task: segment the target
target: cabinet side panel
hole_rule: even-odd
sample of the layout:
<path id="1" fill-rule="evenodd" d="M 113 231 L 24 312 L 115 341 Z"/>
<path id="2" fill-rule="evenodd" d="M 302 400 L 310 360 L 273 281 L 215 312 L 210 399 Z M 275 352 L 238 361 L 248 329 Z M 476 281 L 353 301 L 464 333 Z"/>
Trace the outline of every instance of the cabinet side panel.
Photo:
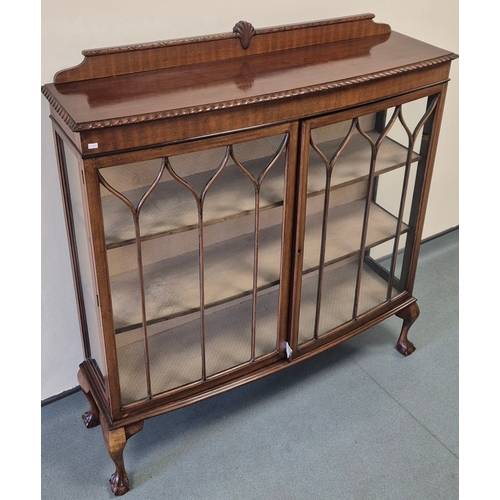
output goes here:
<path id="1" fill-rule="evenodd" d="M 69 239 L 73 264 L 73 271 L 79 311 L 85 357 L 94 359 L 102 375 L 106 375 L 106 370 L 100 338 L 101 327 L 99 309 L 93 274 L 92 257 L 90 249 L 90 243 L 87 236 L 86 215 L 86 204 L 81 183 L 81 170 L 79 162 L 72 150 L 56 132 L 56 143 L 58 148 L 61 179 L 65 201 L 65 206 Z"/>
<path id="2" fill-rule="evenodd" d="M 402 266 L 402 278 L 407 284 L 407 288 L 412 294 L 414 284 L 423 228 L 430 188 L 441 123 L 444 109 L 447 87 L 446 83 L 442 85 L 439 93 L 429 97 L 428 104 L 428 110 L 431 114 L 430 119 L 423 123 L 421 132 L 422 136 L 420 148 L 421 159 L 418 165 L 415 181 L 415 188 L 409 217 L 411 229 L 408 238 L 412 238 L 414 242 L 413 246 L 405 249 L 404 260 Z"/>

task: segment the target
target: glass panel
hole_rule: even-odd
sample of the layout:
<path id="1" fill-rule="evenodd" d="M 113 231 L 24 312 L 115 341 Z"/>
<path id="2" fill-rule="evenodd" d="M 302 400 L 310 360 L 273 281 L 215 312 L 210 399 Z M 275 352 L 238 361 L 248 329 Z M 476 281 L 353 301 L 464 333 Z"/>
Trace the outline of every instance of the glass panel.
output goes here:
<path id="1" fill-rule="evenodd" d="M 101 183 L 101 198 L 107 249 L 107 255 L 116 339 L 118 364 L 122 393 L 122 399 L 125 404 L 147 397 L 151 394 L 152 387 L 149 353 L 150 349 L 147 337 L 149 326 L 158 321 L 165 306 L 163 300 L 166 285 L 157 279 L 165 263 L 162 241 L 156 237 L 155 228 L 159 234 L 169 229 L 161 222 L 166 216 L 162 211 L 162 207 L 154 196 L 157 190 L 164 190 L 166 185 L 162 160 L 153 161 L 141 162 L 102 169 L 98 172 Z"/>
<path id="2" fill-rule="evenodd" d="M 343 122 L 311 129 L 309 149 L 303 269 L 299 324 L 299 344 L 316 339 L 349 321 L 356 320 L 359 316 L 393 298 L 405 290 L 405 271 L 411 250 L 406 243 L 412 239 L 412 214 L 416 213 L 411 204 L 419 202 L 419 193 L 415 186 L 417 168 L 425 168 L 426 141 L 422 141 L 424 124 L 430 121 L 435 100 L 424 98 L 389 109 Z"/>
<path id="3" fill-rule="evenodd" d="M 207 377 L 276 351 L 277 339 L 277 322 L 280 270 L 282 218 L 285 164 L 284 135 L 233 145 L 227 164 L 211 185 L 204 202 L 204 213 L 217 214 L 215 207 L 224 207 L 227 213 L 232 206 L 233 213 L 240 209 L 240 217 L 233 219 L 229 218 L 216 225 L 208 225 L 204 227 L 205 302 L 206 306 L 205 327 L 207 366 Z M 211 314 L 210 305 L 220 303 L 220 298 L 226 296 L 230 299 L 227 309 Z M 227 189 L 232 182 L 238 189 Z M 255 158 L 256 151 L 261 157 Z"/>
<path id="4" fill-rule="evenodd" d="M 260 190 L 260 203 L 261 211 L 259 221 L 258 260 L 256 307 L 255 319 L 256 323 L 255 340 L 255 359 L 277 349 L 278 315 L 278 306 L 280 275 L 281 237 L 283 213 L 283 204 L 285 169 L 286 163 L 284 154 L 282 154 L 276 163 L 262 180 Z M 266 209 L 271 203 L 275 204 L 280 203 L 276 208 Z"/>
<path id="5" fill-rule="evenodd" d="M 125 404 L 199 381 L 275 352 L 277 347 L 281 245 L 287 135 L 268 138 L 143 162 L 100 169 L 101 190 L 106 237 L 122 396 Z"/>
<path id="6" fill-rule="evenodd" d="M 381 175 L 376 178 L 372 199 L 372 203 L 394 217 L 394 237 L 370 249 L 367 253 L 365 262 L 375 273 L 384 278 L 387 284 L 384 298 L 382 292 L 378 292 L 380 303 L 395 297 L 405 289 L 403 270 L 403 263 L 405 252 L 412 249 L 406 247 L 407 237 L 411 229 L 412 222 L 410 222 L 411 206 L 413 202 L 418 203 L 418 194 L 415 190 L 415 183 L 418 161 L 421 157 L 415 152 L 421 148 L 424 122 L 429 120 L 430 115 L 427 111 L 427 98 L 406 103 L 397 108 L 392 108 L 386 112 L 387 136 L 382 142 L 379 151 L 377 161 L 388 155 L 388 141 L 393 141 L 404 146 L 407 151 L 413 151 L 412 156 L 403 167 L 393 170 L 387 170 Z M 362 281 L 360 296 L 374 294 L 369 289 L 368 277 L 366 282 Z M 358 309 L 358 313 L 362 313 L 377 305 L 373 301 Z M 370 220 L 369 227 L 377 226 L 376 220 Z M 426 162 L 422 160 L 422 168 Z"/>
<path id="7" fill-rule="evenodd" d="M 65 145 L 63 141 L 59 141 L 63 146 L 70 197 L 74 231 L 75 235 L 76 250 L 78 255 L 78 265 L 82 286 L 82 291 L 85 313 L 85 321 L 90 345 L 91 357 L 95 360 L 104 376 L 106 373 L 104 368 L 103 357 L 104 354 L 100 340 L 100 328 L 99 312 L 96 301 L 97 294 L 94 288 L 93 275 L 93 267 L 91 263 L 90 244 L 87 234 L 85 221 L 84 208 L 82 199 L 81 176 L 77 158 L 70 149 Z"/>
<path id="8" fill-rule="evenodd" d="M 253 286 L 253 254 L 255 231 L 254 214 L 247 216 L 222 222 L 216 225 L 207 226 L 204 231 L 205 301 L 206 312 L 205 319 L 205 331 L 207 366 L 207 375 L 210 376 L 223 370 L 250 360 L 251 356 L 252 312 L 252 302 L 250 296 Z M 254 189 L 249 179 L 240 171 L 242 185 L 238 194 L 243 197 L 254 199 Z M 231 300 L 232 306 L 224 308 L 224 313 L 211 314 L 210 307 L 217 304 L 222 300 Z M 213 198 L 209 192 L 206 201 L 207 209 L 212 203 Z M 214 185 L 225 181 L 222 174 Z M 229 192 L 225 193 L 226 198 L 237 194 Z M 230 165 L 227 170 L 238 169 L 235 165 Z M 231 202 L 237 205 L 237 195 Z M 247 300 L 237 300 L 243 297 Z"/>
<path id="9" fill-rule="evenodd" d="M 299 326 L 299 344 L 312 340 L 352 319 L 354 305 L 357 271 L 365 210 L 367 187 L 367 178 L 370 170 L 371 146 L 369 141 L 358 132 L 358 120 L 349 121 L 314 129 L 311 133 L 309 152 L 305 237 L 303 252 L 303 277 Z M 361 121 L 367 124 L 374 124 L 374 116 L 369 116 Z"/>

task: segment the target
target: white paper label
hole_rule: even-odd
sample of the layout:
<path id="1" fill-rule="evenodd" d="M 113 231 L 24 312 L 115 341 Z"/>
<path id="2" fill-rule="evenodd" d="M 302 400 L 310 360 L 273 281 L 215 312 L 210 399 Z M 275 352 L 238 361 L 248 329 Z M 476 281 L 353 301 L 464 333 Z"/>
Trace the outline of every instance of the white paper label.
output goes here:
<path id="1" fill-rule="evenodd" d="M 98 147 L 98 143 L 89 143 L 88 145 L 88 149 L 97 149 Z"/>

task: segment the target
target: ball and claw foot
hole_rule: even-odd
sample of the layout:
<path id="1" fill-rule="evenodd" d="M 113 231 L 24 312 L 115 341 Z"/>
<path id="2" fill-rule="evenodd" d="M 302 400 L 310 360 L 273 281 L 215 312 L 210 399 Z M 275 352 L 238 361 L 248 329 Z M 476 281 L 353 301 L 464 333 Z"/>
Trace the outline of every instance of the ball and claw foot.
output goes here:
<path id="1" fill-rule="evenodd" d="M 408 332 L 410 328 L 419 316 L 420 312 L 419 308 L 416 302 L 414 302 L 407 307 L 395 314 L 403 320 L 403 326 L 398 341 L 396 345 L 397 350 L 404 356 L 408 356 L 414 352 L 416 348 L 412 342 L 408 338 Z"/>
<path id="2" fill-rule="evenodd" d="M 88 411 L 82 415 L 82 419 L 86 428 L 92 428 L 98 426 L 100 423 L 99 416 L 92 411 Z"/>
<path id="3" fill-rule="evenodd" d="M 83 393 L 87 400 L 90 408 L 88 412 L 87 412 L 82 415 L 82 419 L 86 428 L 92 428 L 98 426 L 100 423 L 100 414 L 99 409 L 91 393 L 89 385 L 87 379 L 83 373 L 81 368 L 77 376 L 79 382 Z"/>
<path id="4" fill-rule="evenodd" d="M 397 349 L 402 355 L 407 356 L 413 353 L 416 349 L 414 345 L 411 341 L 407 340 L 407 342 L 406 343 L 402 342 L 398 342 L 396 346 Z"/>
<path id="5" fill-rule="evenodd" d="M 117 471 L 113 473 L 109 480 L 110 486 L 112 491 L 115 496 L 121 496 L 130 490 L 130 486 L 128 477 L 125 471 Z"/>

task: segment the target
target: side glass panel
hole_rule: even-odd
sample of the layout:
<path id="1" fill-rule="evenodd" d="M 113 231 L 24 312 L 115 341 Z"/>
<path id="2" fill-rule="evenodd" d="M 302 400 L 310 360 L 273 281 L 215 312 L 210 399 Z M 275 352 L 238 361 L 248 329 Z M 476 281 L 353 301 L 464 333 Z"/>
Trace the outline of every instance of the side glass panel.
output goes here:
<path id="1" fill-rule="evenodd" d="M 84 336 L 88 336 L 91 359 L 95 360 L 102 374 L 106 374 L 103 358 L 103 353 L 100 341 L 99 309 L 96 302 L 97 296 L 94 286 L 90 249 L 91 244 L 87 236 L 81 182 L 81 175 L 77 157 L 72 151 L 62 140 L 58 140 L 64 156 L 65 170 L 72 221 L 74 242 L 78 268 L 77 273 L 81 282 L 80 291 L 76 290 L 81 298 L 80 310 L 83 313 L 80 318 Z"/>
<path id="2" fill-rule="evenodd" d="M 399 106 L 345 121 L 311 128 L 309 141 L 306 208 L 298 341 L 302 344 L 317 339 L 344 324 L 355 320 L 363 314 L 395 297 L 405 290 L 407 272 L 411 249 L 407 242 L 411 240 L 415 222 L 411 216 L 421 197 L 415 187 L 417 169 L 425 169 L 427 142 L 421 138 L 431 123 L 436 100 L 432 97 L 409 102 Z"/>
<path id="3" fill-rule="evenodd" d="M 231 370 L 247 366 L 278 351 L 278 306 L 280 297 L 283 211 L 288 133 L 206 150 L 202 143 L 192 152 L 145 162 L 102 168 L 99 173 L 116 337 L 122 398 L 125 404 L 206 380 Z"/>

